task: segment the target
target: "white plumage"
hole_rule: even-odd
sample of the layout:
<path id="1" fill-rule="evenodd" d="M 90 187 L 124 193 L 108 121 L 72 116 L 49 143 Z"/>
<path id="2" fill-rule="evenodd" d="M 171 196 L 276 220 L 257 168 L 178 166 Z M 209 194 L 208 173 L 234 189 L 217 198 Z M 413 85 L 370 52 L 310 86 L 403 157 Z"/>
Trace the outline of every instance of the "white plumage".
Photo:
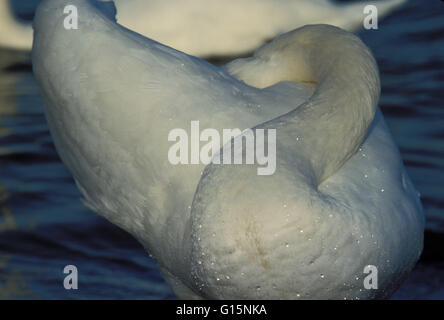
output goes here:
<path id="1" fill-rule="evenodd" d="M 336 4 L 329 0 L 116 0 L 115 3 L 118 11 L 117 20 L 120 24 L 145 36 L 192 55 L 201 56 L 219 56 L 244 54 L 252 51 L 264 42 L 273 38 L 281 33 L 286 32 L 309 23 L 325 23 L 335 25 L 348 30 L 355 30 L 362 26 L 364 17 L 363 8 L 370 3 L 378 7 L 378 17 L 382 18 L 406 0 L 390 0 L 374 2 L 368 1 L 344 5 Z M 24 50 L 30 50 L 32 43 L 32 33 L 31 26 L 18 22 L 12 15 L 8 0 L 0 0 L 0 47 L 9 47 Z"/>
<path id="2" fill-rule="evenodd" d="M 257 51 L 253 57 L 234 61 L 222 69 L 136 34 L 116 24 L 110 15 L 99 11 L 92 0 L 44 0 L 38 9 L 35 20 L 35 38 L 32 56 L 34 72 L 45 101 L 47 119 L 59 154 L 72 173 L 89 206 L 95 211 L 132 234 L 155 257 L 164 276 L 179 298 L 200 298 L 343 299 L 388 297 L 397 289 L 413 267 L 422 250 L 424 219 L 419 198 L 403 167 L 398 151 L 377 108 L 379 93 L 379 78 L 376 64 L 369 50 L 356 36 L 334 27 L 323 25 L 307 26 L 285 34 Z M 199 120 L 201 128 L 276 128 L 277 169 L 273 176 L 257 176 L 255 165 L 171 165 L 168 160 L 168 133 L 175 128 L 188 128 L 192 120 Z M 79 11 L 79 30 L 63 29 L 63 8 L 68 2 L 77 6 Z M 363 286 L 363 270 L 366 265 L 375 265 L 379 272 L 378 290 L 366 290 Z"/>
<path id="3" fill-rule="evenodd" d="M 13 16 L 12 11 L 10 0 L 0 0 L 0 48 L 10 48 L 20 50 L 29 51 L 32 45 L 33 33 L 31 25 L 24 22 L 19 21 Z"/>

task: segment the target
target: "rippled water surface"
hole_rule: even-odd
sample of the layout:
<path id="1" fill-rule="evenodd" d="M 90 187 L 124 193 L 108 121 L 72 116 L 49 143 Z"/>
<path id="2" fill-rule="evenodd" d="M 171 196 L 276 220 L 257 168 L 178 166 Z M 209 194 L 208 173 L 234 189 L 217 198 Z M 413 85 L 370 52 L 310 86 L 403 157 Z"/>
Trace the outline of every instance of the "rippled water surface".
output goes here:
<path id="1" fill-rule="evenodd" d="M 85 208 L 80 201 L 80 195 L 70 175 L 56 154 L 43 113 L 42 103 L 30 66 L 29 57 L 25 54 L 0 49 L 0 298 L 49 299 L 57 298 L 90 299 L 128 298 L 135 299 L 161 299 L 174 297 L 159 273 L 155 264 L 132 237 Z M 393 298 L 417 298 L 444 299 L 444 58 L 444 4 L 439 1 L 411 0 L 379 23 L 379 29 L 358 32 L 364 41 L 372 48 L 380 66 L 382 85 L 381 107 L 400 150 L 409 173 L 421 195 L 427 218 L 425 248 L 421 260 L 410 277 Z M 81 271 L 78 291 L 68 291 L 63 288 L 63 266 L 74 263 Z M 31 18 L 33 8 L 38 1 L 19 1 L 13 3 L 23 18 Z"/>

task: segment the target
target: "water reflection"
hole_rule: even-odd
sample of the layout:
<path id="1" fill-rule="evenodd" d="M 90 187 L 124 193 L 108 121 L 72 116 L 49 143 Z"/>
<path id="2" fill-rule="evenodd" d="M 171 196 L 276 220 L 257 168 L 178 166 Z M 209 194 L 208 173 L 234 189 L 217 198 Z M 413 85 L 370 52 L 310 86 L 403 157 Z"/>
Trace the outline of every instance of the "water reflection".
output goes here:
<path id="1" fill-rule="evenodd" d="M 33 292 L 28 286 L 19 268 L 14 267 L 10 263 L 14 257 L 14 253 L 4 253 L 0 252 L 0 299 L 21 299 L 33 297 Z M 20 78 L 20 75 L 7 72 L 0 72 L 0 139 L 8 139 L 12 135 L 12 131 L 11 127 L 5 124 L 12 117 L 17 116 L 18 94 L 16 88 Z M 8 232 L 13 232 L 18 230 L 18 225 L 11 209 L 7 206 L 7 202 L 11 194 L 3 185 L 0 185 L 0 237 L 7 237 Z M 13 58 L 9 53 L 5 54 L 3 53 L 0 57 L 2 58 L 0 67 L 6 67 L 17 60 Z M 0 158 L 12 151 L 8 147 L 2 144 L 0 147 Z M 3 171 L 3 162 L 0 162 L 0 172 Z"/>

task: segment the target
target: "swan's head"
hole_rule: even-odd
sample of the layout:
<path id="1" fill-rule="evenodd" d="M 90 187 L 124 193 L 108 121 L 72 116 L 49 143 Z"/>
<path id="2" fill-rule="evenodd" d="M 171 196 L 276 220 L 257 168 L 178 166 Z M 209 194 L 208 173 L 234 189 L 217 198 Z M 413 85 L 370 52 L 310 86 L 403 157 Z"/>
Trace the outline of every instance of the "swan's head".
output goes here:
<path id="1" fill-rule="evenodd" d="M 243 59 L 238 59 L 224 66 L 229 73 L 250 85 L 260 88 L 268 87 L 282 81 L 317 83 L 329 73 L 331 67 L 338 67 L 338 57 L 347 56 L 348 63 L 354 67 L 366 67 L 375 85 L 379 89 L 379 77 L 377 73 L 377 65 L 370 51 L 360 39 L 351 33 L 330 25 L 308 25 L 282 35 L 271 42 L 258 49 L 252 57 Z M 350 55 L 355 52 L 360 55 Z"/>

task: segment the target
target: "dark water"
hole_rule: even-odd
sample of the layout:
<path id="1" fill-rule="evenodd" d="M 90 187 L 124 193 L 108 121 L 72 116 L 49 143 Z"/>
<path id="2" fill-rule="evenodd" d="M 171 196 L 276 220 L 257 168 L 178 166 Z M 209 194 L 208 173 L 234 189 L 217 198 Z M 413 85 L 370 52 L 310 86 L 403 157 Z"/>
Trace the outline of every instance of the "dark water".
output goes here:
<path id="1" fill-rule="evenodd" d="M 161 299 L 174 297 L 157 270 L 155 262 L 148 257 L 139 244 L 124 232 L 85 208 L 80 201 L 80 195 L 70 175 L 55 152 L 43 113 L 42 102 L 26 55 L 0 49 L 0 299 L 20 298 L 25 299 Z M 427 218 L 425 245 L 423 256 L 408 280 L 393 298 L 424 299 L 444 299 L 444 3 L 436 0 L 411 0 L 380 22 L 378 30 L 362 31 L 358 34 L 372 49 L 379 63 L 382 81 L 381 107 L 401 152 L 409 173 L 421 195 Z M 71 263 L 79 268 L 79 291 L 68 291 L 63 288 L 63 267 Z M 15 0 L 15 7 L 22 17 L 29 18 L 37 1 Z"/>

